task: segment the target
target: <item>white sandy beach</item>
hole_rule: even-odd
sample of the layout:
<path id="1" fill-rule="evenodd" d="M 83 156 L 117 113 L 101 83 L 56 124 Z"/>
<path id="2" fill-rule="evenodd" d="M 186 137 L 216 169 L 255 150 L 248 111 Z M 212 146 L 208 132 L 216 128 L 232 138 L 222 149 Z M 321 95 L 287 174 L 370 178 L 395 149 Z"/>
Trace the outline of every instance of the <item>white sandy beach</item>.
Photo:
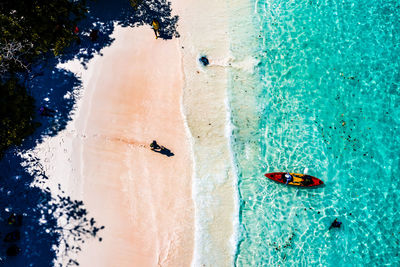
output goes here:
<path id="1" fill-rule="evenodd" d="M 84 179 L 83 200 L 96 219 L 106 227 L 102 244 L 94 242 L 84 250 L 80 256 L 80 262 L 85 266 L 153 266 L 161 265 L 182 266 L 190 264 L 192 255 L 193 233 L 193 206 L 191 196 L 191 168 L 190 147 L 180 107 L 182 88 L 181 64 L 177 40 L 168 42 L 155 39 L 151 30 L 145 28 L 133 29 L 126 28 L 117 30 L 117 39 L 109 50 L 104 49 L 103 55 L 94 66 L 95 70 L 89 82 L 89 86 L 93 92 L 81 109 L 82 120 L 78 120 L 78 129 L 88 137 L 82 144 L 80 170 Z M 176 154 L 170 158 L 150 150 L 149 145 L 153 138 Z"/>
<path id="2" fill-rule="evenodd" d="M 99 234 L 104 241 L 89 240 L 77 258 L 81 266 L 232 266 L 235 249 L 235 231 L 237 220 L 236 183 L 229 146 L 230 127 L 227 100 L 227 66 L 229 59 L 228 21 L 226 3 L 213 1 L 192 1 L 175 0 L 172 6 L 174 12 L 180 16 L 178 31 L 182 37 L 171 40 L 156 40 L 150 27 L 130 28 L 117 27 L 113 35 L 115 41 L 90 62 L 85 70 L 76 61 L 63 66 L 76 72 L 82 78 L 83 86 L 73 119 L 63 131 L 38 146 L 35 151 L 45 167 L 53 190 L 59 182 L 68 195 L 83 200 L 90 216 L 106 228 Z M 170 149 L 176 155 L 169 157 L 150 151 L 149 145 L 153 139 Z M 198 59 L 200 55 L 207 55 L 211 64 L 205 68 L 199 65 Z"/>

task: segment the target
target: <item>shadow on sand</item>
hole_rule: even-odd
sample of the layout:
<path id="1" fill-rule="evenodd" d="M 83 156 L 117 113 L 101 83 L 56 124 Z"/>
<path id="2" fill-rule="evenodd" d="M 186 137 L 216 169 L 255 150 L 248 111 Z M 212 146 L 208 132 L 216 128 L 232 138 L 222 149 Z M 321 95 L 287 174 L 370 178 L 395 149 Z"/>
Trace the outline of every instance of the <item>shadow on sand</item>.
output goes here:
<path id="1" fill-rule="evenodd" d="M 174 153 L 173 153 L 168 149 L 162 146 L 158 149 L 153 149 L 151 150 L 157 153 L 161 153 L 159 154 L 166 155 L 168 157 L 174 156 Z"/>
<path id="2" fill-rule="evenodd" d="M 176 30 L 178 17 L 171 15 L 171 4 L 165 0 L 147 0 L 141 1 L 137 9 L 132 8 L 128 0 L 98 0 L 89 2 L 88 11 L 88 17 L 78 25 L 80 42 L 71 45 L 62 56 L 56 58 L 49 56 L 39 61 L 36 65 L 32 66 L 30 73 L 20 76 L 30 93 L 35 99 L 38 113 L 36 119 L 41 125 L 35 132 L 25 140 L 21 146 L 8 149 L 0 162 L 0 265 L 20 267 L 28 266 L 39 267 L 54 266 L 54 260 L 57 254 L 69 265 L 79 265 L 74 259 L 77 252 L 81 250 L 80 246 L 88 237 L 97 237 L 99 232 L 103 227 L 98 226 L 93 218 L 89 218 L 82 201 L 73 200 L 60 189 L 58 194 L 46 188 L 46 171 L 35 156 L 28 152 L 47 137 L 57 135 L 58 131 L 64 130 L 74 112 L 74 107 L 79 96 L 82 83 L 74 73 L 55 67 L 61 62 L 77 59 L 85 66 L 95 54 L 101 54 L 101 49 L 112 44 L 113 40 L 110 36 L 114 29 L 115 25 L 129 26 L 150 25 L 153 19 L 157 19 L 160 23 L 160 38 L 169 39 L 180 36 Z M 3 241 L 7 233 L 19 231 L 20 239 L 9 242 Z M 22 223 L 18 226 L 8 224 L 8 218 L 14 214 L 22 218 Z M 18 256 L 7 256 L 6 251 L 11 246 L 18 247 L 19 251 Z M 40 106 L 53 111 L 51 116 L 40 116 Z M 90 34 L 92 30 L 98 30 L 98 37 L 96 41 L 91 41 Z M 157 153 L 169 156 L 175 155 L 170 151 L 166 149 Z M 62 225 L 57 222 L 57 218 L 62 216 L 66 218 Z M 35 186 L 30 186 L 35 181 Z M 26 167 L 30 167 L 29 173 Z"/>

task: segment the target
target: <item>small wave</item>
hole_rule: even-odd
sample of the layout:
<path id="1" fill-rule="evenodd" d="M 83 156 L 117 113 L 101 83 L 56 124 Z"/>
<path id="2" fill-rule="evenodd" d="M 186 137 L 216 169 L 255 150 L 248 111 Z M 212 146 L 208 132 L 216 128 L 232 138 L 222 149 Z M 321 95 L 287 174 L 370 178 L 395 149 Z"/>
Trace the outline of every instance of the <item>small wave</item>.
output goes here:
<path id="1" fill-rule="evenodd" d="M 255 67 L 259 64 L 259 60 L 251 56 L 247 56 L 247 57 L 240 61 L 231 63 L 231 65 L 232 67 L 246 72 L 253 75 Z"/>

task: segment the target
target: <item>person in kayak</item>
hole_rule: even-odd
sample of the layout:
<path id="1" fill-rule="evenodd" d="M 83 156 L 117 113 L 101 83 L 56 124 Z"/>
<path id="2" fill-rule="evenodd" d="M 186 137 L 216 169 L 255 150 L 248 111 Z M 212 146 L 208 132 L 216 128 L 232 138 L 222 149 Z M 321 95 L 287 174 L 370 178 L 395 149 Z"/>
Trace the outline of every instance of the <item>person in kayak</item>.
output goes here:
<path id="1" fill-rule="evenodd" d="M 340 227 L 342 223 L 342 222 L 337 221 L 337 217 L 332 223 L 330 227 L 329 228 L 330 231 L 332 228 L 340 228 Z"/>
<path id="2" fill-rule="evenodd" d="M 291 175 L 288 173 L 286 173 L 285 176 L 286 182 L 286 186 L 289 182 L 293 182 L 293 178 L 292 175 Z"/>

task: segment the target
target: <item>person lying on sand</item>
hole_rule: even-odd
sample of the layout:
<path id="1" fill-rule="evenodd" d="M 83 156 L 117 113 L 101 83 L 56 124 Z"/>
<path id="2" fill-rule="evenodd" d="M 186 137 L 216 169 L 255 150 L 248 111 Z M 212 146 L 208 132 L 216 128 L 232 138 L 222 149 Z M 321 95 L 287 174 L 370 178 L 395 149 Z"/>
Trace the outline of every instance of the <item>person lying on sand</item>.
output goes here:
<path id="1" fill-rule="evenodd" d="M 153 141 L 150 145 L 151 150 L 155 152 L 160 153 L 169 157 L 174 156 L 174 152 L 173 154 L 170 150 L 163 146 L 158 145 L 156 141 L 154 139 Z"/>
<path id="2" fill-rule="evenodd" d="M 151 150 L 157 150 L 162 148 L 157 144 L 156 140 L 152 140 L 154 141 L 150 144 Z"/>

